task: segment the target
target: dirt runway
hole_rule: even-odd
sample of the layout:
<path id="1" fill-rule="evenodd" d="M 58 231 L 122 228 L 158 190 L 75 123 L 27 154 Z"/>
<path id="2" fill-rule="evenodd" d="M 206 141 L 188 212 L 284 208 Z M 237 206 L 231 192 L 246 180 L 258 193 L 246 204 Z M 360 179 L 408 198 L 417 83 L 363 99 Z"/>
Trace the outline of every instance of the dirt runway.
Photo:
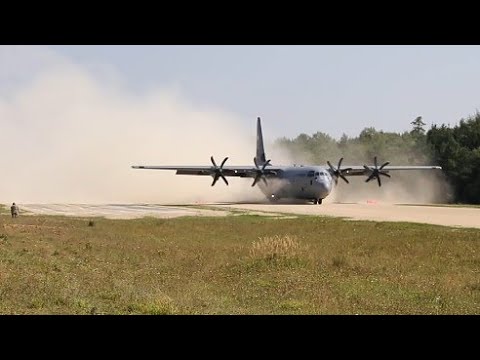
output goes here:
<path id="1" fill-rule="evenodd" d="M 224 216 L 229 214 L 234 210 L 240 210 L 250 213 L 269 215 L 280 214 L 293 214 L 341 217 L 348 219 L 382 221 L 397 221 L 434 224 L 441 225 L 480 228 L 480 208 L 466 207 L 452 207 L 400 205 L 376 203 L 372 204 L 358 203 L 331 203 L 321 205 L 301 204 L 208 204 L 184 206 L 149 204 L 114 204 L 100 205 L 78 204 L 20 204 L 21 213 L 26 214 L 61 215 L 65 216 L 102 217 L 117 219 L 124 219 L 139 218 L 149 216 L 160 218 L 170 218 L 182 216 Z"/>
<path id="2" fill-rule="evenodd" d="M 278 212 L 283 213 L 309 215 L 342 217 L 357 220 L 390 221 L 395 221 L 421 223 L 426 223 L 440 225 L 480 228 L 480 208 L 465 207 L 421 206 L 372 203 L 373 204 L 347 203 L 332 203 L 323 205 L 297 204 L 293 205 L 287 204 L 266 205 L 260 204 L 232 204 L 221 206 L 227 208 L 242 209 L 252 211 Z"/>
<path id="3" fill-rule="evenodd" d="M 146 217 L 167 218 L 171 218 L 183 216 L 221 216 L 226 215 L 229 211 L 219 211 L 189 207 L 157 205 L 153 204 L 107 204 L 103 205 L 97 204 L 26 204 L 24 205 L 20 204 L 21 213 L 27 214 L 50 215 L 85 217 L 103 217 L 111 219 L 130 219 Z"/>

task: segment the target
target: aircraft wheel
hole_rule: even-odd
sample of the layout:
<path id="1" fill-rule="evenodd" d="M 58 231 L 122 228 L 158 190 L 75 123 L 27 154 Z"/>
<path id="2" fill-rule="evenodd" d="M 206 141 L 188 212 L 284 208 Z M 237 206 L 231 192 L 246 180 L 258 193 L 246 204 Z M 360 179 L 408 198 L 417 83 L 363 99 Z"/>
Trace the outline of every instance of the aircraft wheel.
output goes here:
<path id="1" fill-rule="evenodd" d="M 315 205 L 318 203 L 317 199 L 314 199 L 313 202 L 314 206 Z"/>
<path id="2" fill-rule="evenodd" d="M 318 204 L 321 205 L 323 200 L 324 199 L 318 199 Z"/>

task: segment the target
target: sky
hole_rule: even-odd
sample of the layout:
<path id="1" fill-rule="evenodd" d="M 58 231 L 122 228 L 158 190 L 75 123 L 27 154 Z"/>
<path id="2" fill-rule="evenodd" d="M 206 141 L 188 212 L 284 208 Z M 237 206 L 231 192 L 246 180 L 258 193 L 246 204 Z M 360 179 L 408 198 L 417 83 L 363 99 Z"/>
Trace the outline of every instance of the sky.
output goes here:
<path id="1" fill-rule="evenodd" d="M 338 138 L 344 133 L 355 137 L 363 128 L 372 126 L 383 131 L 405 131 L 410 129 L 410 122 L 420 115 L 427 124 L 453 124 L 475 112 L 480 106 L 477 88 L 480 80 L 480 46 L 261 46 L 197 46 L 55 46 L 50 49 L 101 75 L 115 73 L 128 91 L 139 95 L 157 87 L 174 89 L 198 106 L 215 107 L 235 114 L 253 125 L 256 117 L 261 116 L 268 131 L 264 135 L 294 137 L 301 133 L 312 134 L 320 130 Z"/>
<path id="2" fill-rule="evenodd" d="M 338 138 L 344 133 L 354 137 L 367 126 L 386 131 L 405 131 L 410 129 L 410 122 L 418 116 L 422 116 L 427 125 L 444 123 L 452 125 L 475 112 L 480 106 L 477 88 L 480 81 L 480 46 L 290 46 L 239 45 L 227 46 L 136 46 L 86 46 L 75 45 L 41 47 L 34 58 L 23 59 L 20 50 L 15 61 L 19 69 L 27 63 L 37 71 L 48 62 L 47 57 L 63 57 L 91 72 L 101 81 L 112 82 L 133 96 L 142 96 L 156 88 L 169 89 L 199 107 L 220 109 L 235 114 L 254 128 L 256 116 L 262 116 L 266 137 L 295 137 L 301 133 L 312 134 L 320 130 Z"/>
<path id="3" fill-rule="evenodd" d="M 261 116 L 267 155 L 275 165 L 291 165 L 288 155 L 269 145 L 279 137 L 293 138 L 302 133 L 311 134 L 320 131 L 338 138 L 344 133 L 355 137 L 366 127 L 398 132 L 411 130 L 410 122 L 420 115 L 426 124 L 454 124 L 480 108 L 478 89 L 480 82 L 480 46 L 0 46 L 0 142 L 4 150 L 0 165 L 9 174 L 0 178 L 0 197 L 3 202 L 118 202 L 215 200 L 231 201 L 256 191 L 248 181 L 231 182 L 231 186 L 210 186 L 211 177 L 182 177 L 169 173 L 132 170 L 130 165 L 210 165 L 210 155 L 219 162 L 228 155 L 227 165 L 254 165 L 256 117 Z"/>

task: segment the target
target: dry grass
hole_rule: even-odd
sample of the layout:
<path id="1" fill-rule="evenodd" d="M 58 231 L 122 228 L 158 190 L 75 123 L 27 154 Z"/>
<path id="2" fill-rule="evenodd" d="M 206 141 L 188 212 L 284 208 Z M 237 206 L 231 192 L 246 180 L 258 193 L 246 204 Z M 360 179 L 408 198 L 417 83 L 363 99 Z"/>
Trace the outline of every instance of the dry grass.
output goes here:
<path id="1" fill-rule="evenodd" d="M 278 236 L 280 235 L 274 235 L 276 236 L 264 237 L 253 243 L 249 253 L 252 258 L 270 261 L 276 261 L 296 259 L 301 255 L 301 248 L 296 236 L 288 235 Z"/>
<path id="2" fill-rule="evenodd" d="M 317 217 L 303 217 L 279 220 L 256 216 L 240 216 L 220 218 L 198 218 L 115 220 L 96 218 L 93 226 L 89 226 L 89 219 L 37 216 L 21 216 L 15 220 L 5 214 L 0 216 L 0 313 L 7 314 L 358 314 L 480 314 L 480 231 L 418 224 L 363 222 Z"/>

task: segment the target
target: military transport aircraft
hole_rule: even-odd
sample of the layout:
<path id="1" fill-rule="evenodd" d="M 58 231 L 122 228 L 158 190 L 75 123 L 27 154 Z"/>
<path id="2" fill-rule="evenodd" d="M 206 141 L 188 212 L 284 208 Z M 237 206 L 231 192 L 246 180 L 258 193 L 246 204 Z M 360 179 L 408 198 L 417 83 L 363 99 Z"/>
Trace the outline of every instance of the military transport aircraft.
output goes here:
<path id="1" fill-rule="evenodd" d="M 438 166 L 388 166 L 390 162 L 386 162 L 379 167 L 375 156 L 374 161 L 374 166 L 359 165 L 342 168 L 343 157 L 339 161 L 336 168 L 327 160 L 328 166 L 273 166 L 270 160 L 266 160 L 264 149 L 261 122 L 260 118 L 257 118 L 256 158 L 253 159 L 255 166 L 224 166 L 229 157 L 224 158 L 219 167 L 212 156 L 211 158 L 212 166 L 150 166 L 142 165 L 131 167 L 137 169 L 176 170 L 177 175 L 205 175 L 214 177 L 211 186 L 215 185 L 220 178 L 228 185 L 226 177 L 230 176 L 253 179 L 252 186 L 258 185 L 265 196 L 272 202 L 282 198 L 289 199 L 299 199 L 311 201 L 315 204 L 321 204 L 323 199 L 327 197 L 338 182 L 339 177 L 348 184 L 347 176 L 358 176 L 363 175 L 367 176 L 366 182 L 375 179 L 381 187 L 381 176 L 391 177 L 388 172 L 402 170 L 423 170 L 442 169 Z"/>

